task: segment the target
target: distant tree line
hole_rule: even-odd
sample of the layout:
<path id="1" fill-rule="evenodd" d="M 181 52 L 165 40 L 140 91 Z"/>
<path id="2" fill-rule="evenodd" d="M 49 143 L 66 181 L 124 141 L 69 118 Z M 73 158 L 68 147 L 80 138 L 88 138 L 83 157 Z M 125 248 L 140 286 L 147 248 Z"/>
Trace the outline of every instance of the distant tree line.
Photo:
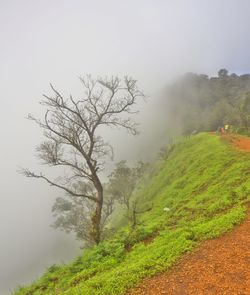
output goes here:
<path id="1" fill-rule="evenodd" d="M 220 69 L 217 77 L 209 77 L 205 74 L 200 75 L 192 73 L 187 73 L 173 83 L 167 90 L 168 104 L 168 123 L 176 130 L 183 134 L 190 134 L 195 131 L 215 131 L 220 126 L 227 124 L 231 125 L 235 132 L 250 134 L 250 74 L 238 75 L 234 73 L 230 74 L 226 69 Z"/>

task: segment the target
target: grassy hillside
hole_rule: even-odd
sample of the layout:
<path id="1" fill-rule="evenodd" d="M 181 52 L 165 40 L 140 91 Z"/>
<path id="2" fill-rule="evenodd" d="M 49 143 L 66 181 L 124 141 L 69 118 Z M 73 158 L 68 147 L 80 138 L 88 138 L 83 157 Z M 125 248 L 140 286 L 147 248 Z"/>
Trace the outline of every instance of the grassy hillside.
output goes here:
<path id="1" fill-rule="evenodd" d="M 141 215 L 139 224 L 133 232 L 128 225 L 118 229 L 112 238 L 91 249 L 85 251 L 83 255 L 68 265 L 53 266 L 38 280 L 28 287 L 20 288 L 13 294 L 77 294 L 81 295 L 114 294 L 124 294 L 128 288 L 132 287 L 144 277 L 166 269 L 170 266 L 185 252 L 190 250 L 202 240 L 216 237 L 220 235 L 242 221 L 246 213 L 246 205 L 250 196 L 250 154 L 237 151 L 229 145 L 222 142 L 218 136 L 207 134 L 200 134 L 187 139 L 182 139 L 165 159 L 157 163 L 153 172 L 136 191 L 134 198 L 138 199 L 142 209 L 153 206 L 151 210 Z"/>

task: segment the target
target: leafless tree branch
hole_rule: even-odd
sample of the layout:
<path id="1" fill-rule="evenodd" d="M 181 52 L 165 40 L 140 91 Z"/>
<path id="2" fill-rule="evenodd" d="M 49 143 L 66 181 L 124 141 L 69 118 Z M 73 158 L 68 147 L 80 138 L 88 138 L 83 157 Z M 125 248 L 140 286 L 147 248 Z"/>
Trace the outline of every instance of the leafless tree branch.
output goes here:
<path id="1" fill-rule="evenodd" d="M 70 171 L 70 175 L 64 177 L 65 185 L 52 181 L 42 174 L 36 174 L 26 169 L 20 172 L 25 176 L 42 179 L 51 185 L 61 189 L 73 196 L 82 197 L 95 202 L 96 208 L 91 220 L 93 227 L 92 232 L 93 240 L 98 244 L 100 240 L 100 227 L 104 200 L 102 183 L 98 174 L 104 167 L 107 160 L 112 159 L 113 155 L 113 148 L 104 140 L 99 131 L 102 126 L 123 128 L 134 135 L 138 132 L 136 123 L 129 117 L 136 112 L 134 106 L 139 98 L 145 95 L 138 89 L 136 80 L 125 76 L 123 81 L 117 77 L 93 79 L 90 75 L 84 77 L 80 77 L 80 81 L 84 89 L 84 97 L 76 100 L 71 94 L 67 99 L 50 83 L 52 95 L 48 95 L 44 94 L 41 103 L 46 109 L 43 119 L 38 119 L 31 115 L 27 117 L 43 129 L 46 140 L 37 149 L 38 156 L 43 162 L 43 163 L 52 167 L 57 166 L 61 166 L 66 168 Z M 94 185 L 95 191 L 92 195 L 83 194 L 77 190 L 77 185 L 73 191 L 74 181 L 80 181 L 89 181 Z"/>

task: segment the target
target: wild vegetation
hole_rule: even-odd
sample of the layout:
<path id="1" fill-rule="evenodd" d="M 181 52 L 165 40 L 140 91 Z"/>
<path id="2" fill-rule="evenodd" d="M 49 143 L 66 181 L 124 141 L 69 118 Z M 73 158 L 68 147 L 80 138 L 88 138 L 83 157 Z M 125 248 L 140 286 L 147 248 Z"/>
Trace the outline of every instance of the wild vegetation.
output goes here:
<path id="1" fill-rule="evenodd" d="M 206 131 L 215 131 L 220 126 L 227 124 L 231 125 L 231 131 L 243 134 L 250 135 L 250 74 L 237 75 L 236 73 L 229 74 L 226 69 L 221 69 L 218 73 L 218 77 L 212 77 L 202 74 L 187 73 L 173 83 L 167 90 L 168 102 L 167 113 L 168 123 L 174 131 L 178 131 L 184 134 L 190 134 L 195 131 L 197 132 Z"/>
<path id="2" fill-rule="evenodd" d="M 121 161 L 116 164 L 114 171 L 109 176 L 107 181 L 102 183 L 104 199 L 103 203 L 102 222 L 104 226 L 102 226 L 102 239 L 104 239 L 112 232 L 112 228 L 105 225 L 110 224 L 110 219 L 115 210 L 117 203 L 125 206 L 127 210 L 127 217 L 133 220 L 133 223 L 136 224 L 136 216 L 138 213 L 135 209 L 137 203 L 131 201 L 132 194 L 143 175 L 151 165 L 140 162 L 135 166 L 131 168 L 125 161 Z M 67 196 L 57 198 L 54 203 L 52 210 L 55 220 L 52 226 L 57 229 L 67 232 L 72 232 L 76 234 L 76 238 L 81 241 L 85 247 L 88 245 L 88 229 L 91 228 L 91 222 L 90 218 L 91 214 L 94 210 L 93 204 L 85 199 L 70 195 L 65 195 Z M 95 194 L 93 186 L 90 181 L 89 183 L 78 183 L 78 186 L 82 186 L 82 191 L 92 191 L 93 196 Z"/>
<path id="3" fill-rule="evenodd" d="M 250 154 L 238 151 L 228 144 L 222 141 L 218 135 L 202 133 L 191 137 L 182 138 L 169 149 L 161 153 L 161 158 L 139 184 L 133 193 L 130 201 L 137 201 L 137 209 L 145 212 L 139 215 L 136 227 L 132 227 L 130 221 L 124 216 L 125 210 L 121 210 L 114 218 L 116 229 L 115 233 L 107 239 L 99 244 L 84 251 L 82 255 L 69 264 L 65 265 L 55 265 L 49 268 L 43 276 L 28 287 L 20 287 L 14 294 L 18 295 L 39 294 L 88 294 L 99 295 L 124 294 L 128 288 L 132 287 L 145 276 L 150 276 L 171 266 L 181 254 L 191 249 L 202 240 L 217 237 L 242 221 L 246 213 L 246 205 L 249 201 L 250 192 L 249 171 Z"/>

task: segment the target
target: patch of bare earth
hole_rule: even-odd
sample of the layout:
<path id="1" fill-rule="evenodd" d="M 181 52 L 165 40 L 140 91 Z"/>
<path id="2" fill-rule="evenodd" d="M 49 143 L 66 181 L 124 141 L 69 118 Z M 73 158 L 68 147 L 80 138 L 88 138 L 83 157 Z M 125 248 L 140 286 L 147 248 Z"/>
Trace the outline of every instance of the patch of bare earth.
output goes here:
<path id="1" fill-rule="evenodd" d="M 218 295 L 250 295 L 250 214 L 243 224 L 236 227 L 230 232 L 219 238 L 203 242 L 202 244 L 193 251 L 187 254 L 174 266 L 170 270 L 150 278 L 145 279 L 135 288 L 129 291 L 126 295 Z"/>
<path id="2" fill-rule="evenodd" d="M 222 139 L 230 143 L 237 149 L 242 150 L 240 151 L 250 152 L 250 138 L 238 135 L 228 134 L 224 134 L 226 135 L 222 135 Z"/>

